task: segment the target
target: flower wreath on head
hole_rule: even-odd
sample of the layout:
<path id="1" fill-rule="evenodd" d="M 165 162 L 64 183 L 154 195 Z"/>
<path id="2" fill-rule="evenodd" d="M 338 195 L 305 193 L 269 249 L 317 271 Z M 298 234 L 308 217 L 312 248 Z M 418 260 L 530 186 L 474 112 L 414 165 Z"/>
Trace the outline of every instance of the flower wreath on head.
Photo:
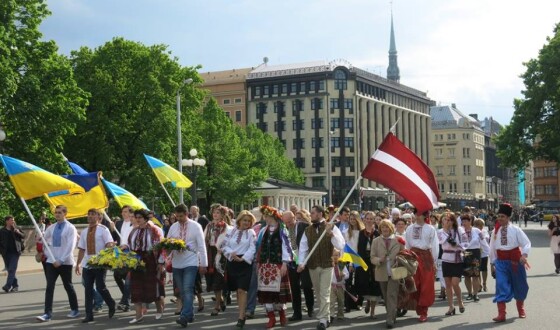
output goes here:
<path id="1" fill-rule="evenodd" d="M 260 207 L 260 211 L 263 215 L 264 216 L 271 216 L 278 220 L 279 221 L 281 220 L 281 216 L 277 209 L 274 208 L 268 205 L 263 205 Z"/>

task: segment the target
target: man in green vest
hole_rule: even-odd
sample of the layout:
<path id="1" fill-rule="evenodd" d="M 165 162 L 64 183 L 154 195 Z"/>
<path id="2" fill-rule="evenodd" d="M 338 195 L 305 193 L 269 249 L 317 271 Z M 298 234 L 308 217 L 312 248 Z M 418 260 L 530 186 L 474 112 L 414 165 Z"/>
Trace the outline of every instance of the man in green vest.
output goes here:
<path id="1" fill-rule="evenodd" d="M 312 207 L 310 216 L 313 224 L 306 228 L 299 245 L 298 272 L 302 272 L 306 266 L 309 270 L 312 283 L 319 302 L 319 310 L 317 316 L 319 323 L 316 329 L 323 330 L 329 325 L 330 316 L 329 312 L 331 283 L 332 279 L 333 269 L 331 256 L 334 248 L 340 251 L 344 250 L 345 241 L 339 229 L 332 223 L 327 224 L 324 215 L 324 210 L 322 206 L 317 205 Z M 318 245 L 313 254 L 308 255 L 310 250 L 316 245 Z M 325 233 L 324 238 L 319 240 L 324 231 Z"/>

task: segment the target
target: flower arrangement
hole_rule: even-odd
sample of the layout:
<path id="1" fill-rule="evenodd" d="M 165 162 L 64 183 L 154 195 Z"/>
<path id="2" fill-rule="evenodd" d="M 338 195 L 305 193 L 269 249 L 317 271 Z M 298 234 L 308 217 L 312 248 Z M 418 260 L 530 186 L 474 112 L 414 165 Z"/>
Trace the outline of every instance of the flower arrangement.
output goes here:
<path id="1" fill-rule="evenodd" d="M 180 239 L 172 238 L 162 238 L 158 243 L 153 246 L 153 249 L 157 251 L 163 251 L 161 250 L 170 251 L 179 251 L 190 250 L 186 244 L 184 240 Z"/>
<path id="2" fill-rule="evenodd" d="M 115 271 L 145 270 L 145 264 L 135 252 L 127 250 L 123 250 L 118 247 L 113 247 L 111 248 L 106 248 L 100 251 L 97 255 L 93 256 L 88 260 L 87 264 L 90 268 L 107 269 Z"/>
<path id="3" fill-rule="evenodd" d="M 260 207 L 260 211 L 263 215 L 264 216 L 271 216 L 277 219 L 277 220 L 281 220 L 281 216 L 277 209 L 268 205 L 263 205 Z"/>

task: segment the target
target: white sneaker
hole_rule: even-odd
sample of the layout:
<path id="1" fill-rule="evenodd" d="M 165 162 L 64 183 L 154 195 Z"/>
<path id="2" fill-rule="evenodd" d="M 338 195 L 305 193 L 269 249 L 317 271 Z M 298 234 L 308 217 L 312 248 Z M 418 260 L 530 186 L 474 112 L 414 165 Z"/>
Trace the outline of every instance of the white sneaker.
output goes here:
<path id="1" fill-rule="evenodd" d="M 41 322 L 47 322 L 51 320 L 51 316 L 48 314 L 44 314 L 41 316 L 37 316 L 36 319 L 37 320 Z"/>
<path id="2" fill-rule="evenodd" d="M 80 316 L 79 310 L 73 310 L 66 316 L 69 318 L 76 318 Z"/>
<path id="3" fill-rule="evenodd" d="M 160 320 L 163 316 L 163 313 L 155 313 L 155 318 L 156 320 Z"/>

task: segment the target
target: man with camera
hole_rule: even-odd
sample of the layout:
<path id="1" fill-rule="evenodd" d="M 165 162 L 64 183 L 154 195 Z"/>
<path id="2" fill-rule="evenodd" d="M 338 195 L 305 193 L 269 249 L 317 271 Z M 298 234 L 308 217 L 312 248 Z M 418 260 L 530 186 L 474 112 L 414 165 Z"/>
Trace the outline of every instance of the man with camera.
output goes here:
<path id="1" fill-rule="evenodd" d="M 551 221 L 548 225 L 548 231 L 550 238 L 550 246 L 551 250 L 554 255 L 555 271 L 556 275 L 560 275 L 560 217 L 558 214 L 554 214 Z"/>
<path id="2" fill-rule="evenodd" d="M 519 316 L 519 318 L 525 318 L 524 301 L 527 296 L 529 287 L 528 287 L 526 270 L 530 268 L 527 260 L 531 247 L 531 243 L 526 234 L 522 231 L 520 227 L 514 226 L 509 222 L 512 212 L 512 205 L 505 203 L 499 206 L 497 222 L 490 243 L 490 256 L 491 270 L 493 275 L 496 279 L 496 293 L 493 301 L 497 303 L 498 307 L 498 316 L 492 319 L 496 322 L 505 322 L 506 318 L 506 303 L 515 298 Z"/>

